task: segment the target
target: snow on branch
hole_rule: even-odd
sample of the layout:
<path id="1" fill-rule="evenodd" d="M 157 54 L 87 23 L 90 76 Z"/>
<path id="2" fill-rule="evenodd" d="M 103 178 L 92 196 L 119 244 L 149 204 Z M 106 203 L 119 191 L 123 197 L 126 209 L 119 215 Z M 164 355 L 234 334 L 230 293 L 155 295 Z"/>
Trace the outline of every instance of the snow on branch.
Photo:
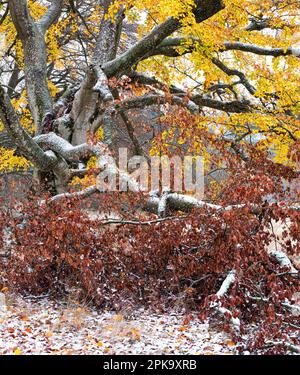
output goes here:
<path id="1" fill-rule="evenodd" d="M 93 88 L 94 91 L 98 91 L 100 94 L 104 102 L 108 102 L 113 101 L 113 96 L 108 85 L 108 79 L 106 75 L 103 70 L 99 67 L 94 67 L 94 70 L 96 74 L 97 78 L 97 82 Z"/>
<path id="2" fill-rule="evenodd" d="M 287 342 L 279 341 L 273 341 L 269 340 L 265 343 L 268 345 L 277 346 L 281 346 L 285 347 L 295 353 L 296 353 L 300 354 L 300 346 L 297 346 L 293 344 Z"/>
<path id="3" fill-rule="evenodd" d="M 236 280 L 236 272 L 235 270 L 231 270 L 226 277 L 217 293 L 216 292 L 217 300 L 217 301 L 212 302 L 210 306 L 216 310 L 217 312 L 226 317 L 230 317 L 230 321 L 233 327 L 236 332 L 240 332 L 240 319 L 233 316 L 232 312 L 226 308 L 223 307 L 221 302 L 221 298 L 225 296 L 225 294 L 227 294 L 229 290 Z"/>
<path id="4" fill-rule="evenodd" d="M 65 193 L 54 196 L 48 200 L 49 203 L 56 202 L 66 199 L 79 199 L 88 197 L 92 195 L 97 192 L 97 188 L 95 186 L 91 186 L 91 187 L 85 189 L 81 191 L 72 193 Z"/>
<path id="5" fill-rule="evenodd" d="M 275 257 L 278 262 L 282 267 L 286 267 L 291 273 L 296 274 L 298 273 L 297 269 L 294 267 L 291 261 L 288 257 L 283 251 L 279 250 L 272 250 L 268 253 L 272 256 Z"/>
<path id="6" fill-rule="evenodd" d="M 66 160 L 71 162 L 74 161 L 78 161 L 83 158 L 92 155 L 96 152 L 93 149 L 93 147 L 85 143 L 77 146 L 72 146 L 69 142 L 55 134 L 53 131 L 49 133 L 45 134 L 34 137 L 33 139 L 44 151 L 51 150 L 63 157 Z"/>
<path id="7" fill-rule="evenodd" d="M 223 297 L 228 291 L 234 282 L 235 282 L 236 278 L 236 272 L 237 271 L 234 270 L 230 271 L 225 279 L 222 284 L 220 288 L 216 294 L 219 297 Z"/>

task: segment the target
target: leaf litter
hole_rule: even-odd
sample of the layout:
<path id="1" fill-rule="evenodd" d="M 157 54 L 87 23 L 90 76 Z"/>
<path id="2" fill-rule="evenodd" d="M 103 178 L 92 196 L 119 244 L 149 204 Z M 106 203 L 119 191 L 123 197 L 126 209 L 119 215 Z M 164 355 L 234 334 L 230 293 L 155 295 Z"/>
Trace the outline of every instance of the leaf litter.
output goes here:
<path id="1" fill-rule="evenodd" d="M 18 355 L 50 354 L 65 355 L 138 354 L 204 354 L 208 355 L 219 354 L 238 354 L 235 345 L 225 333 L 209 330 L 208 324 L 200 322 L 199 319 L 186 319 L 186 315 L 177 313 L 160 315 L 140 310 L 130 317 L 117 313 L 105 311 L 98 311 L 79 304 L 55 302 L 46 298 L 40 300 L 26 299 L 17 295 L 5 294 L 6 301 L 0 305 L 0 354 L 5 355 L 13 354 Z"/>

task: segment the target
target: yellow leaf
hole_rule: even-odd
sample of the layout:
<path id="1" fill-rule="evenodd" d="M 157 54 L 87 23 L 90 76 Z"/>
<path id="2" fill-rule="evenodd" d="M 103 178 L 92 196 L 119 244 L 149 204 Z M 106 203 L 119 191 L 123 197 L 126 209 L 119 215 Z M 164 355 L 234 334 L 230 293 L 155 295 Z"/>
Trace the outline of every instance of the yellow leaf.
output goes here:
<path id="1" fill-rule="evenodd" d="M 53 332 L 49 331 L 48 330 L 45 334 L 45 335 L 47 338 L 51 338 L 53 336 Z"/>
<path id="2" fill-rule="evenodd" d="M 14 355 L 21 355 L 22 352 L 21 351 L 19 348 L 16 348 L 14 351 Z"/>
<path id="3" fill-rule="evenodd" d="M 234 347 L 235 345 L 235 343 L 233 341 L 229 340 L 228 339 L 227 344 L 229 347 Z"/>
<path id="4" fill-rule="evenodd" d="M 187 331 L 187 327 L 181 326 L 181 328 L 180 326 L 178 330 L 181 332 Z"/>
<path id="5" fill-rule="evenodd" d="M 114 318 L 115 321 L 120 322 L 124 320 L 123 316 L 121 315 L 116 315 Z"/>

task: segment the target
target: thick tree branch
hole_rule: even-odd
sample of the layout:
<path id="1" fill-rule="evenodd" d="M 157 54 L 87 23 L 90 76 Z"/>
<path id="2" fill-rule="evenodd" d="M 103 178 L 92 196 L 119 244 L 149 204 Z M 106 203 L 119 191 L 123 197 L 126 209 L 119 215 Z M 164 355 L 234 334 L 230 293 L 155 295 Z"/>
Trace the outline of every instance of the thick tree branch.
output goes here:
<path id="1" fill-rule="evenodd" d="M 175 105 L 186 107 L 191 113 L 199 113 L 199 107 L 206 107 L 230 113 L 245 113 L 253 111 L 254 108 L 251 105 L 249 101 L 245 100 L 241 101 L 237 100 L 227 102 L 206 98 L 200 95 L 196 95 L 191 98 L 187 100 L 178 96 L 174 95 L 168 97 L 156 94 L 148 94 L 135 98 L 126 100 L 115 106 L 117 111 L 127 110 L 139 108 L 144 108 L 148 106 L 156 105 L 160 105 L 168 103 Z"/>
<path id="2" fill-rule="evenodd" d="M 22 42 L 24 56 L 25 74 L 26 86 L 30 109 L 35 123 L 37 126 L 37 131 L 38 133 L 42 132 L 43 119 L 47 114 L 52 113 L 52 101 L 49 90 L 47 80 L 47 54 L 44 36 L 44 32 L 33 20 L 29 13 L 26 0 L 9 0 L 10 13 L 14 24 L 18 32 L 18 36 Z"/>
<path id="3" fill-rule="evenodd" d="M 197 45 L 202 45 L 202 41 L 197 38 L 175 37 L 166 39 L 154 50 L 149 52 L 147 56 L 148 57 L 161 54 L 166 56 L 173 57 L 177 57 L 194 51 Z M 296 56 L 300 56 L 300 52 L 296 49 L 291 47 L 287 48 L 279 48 L 263 47 L 256 45 L 247 43 L 237 42 L 228 42 L 224 41 L 223 45 L 219 51 L 222 52 L 238 50 L 259 55 L 276 57 L 283 56 L 288 56 L 292 55 Z M 177 47 L 183 47 L 185 46 L 184 50 L 179 51 Z"/>
<path id="4" fill-rule="evenodd" d="M 38 24 L 44 32 L 53 24 L 56 22 L 59 17 L 61 13 L 63 4 L 63 0 L 51 0 L 51 5 L 48 10 L 46 14 L 38 21 Z"/>
<path id="5" fill-rule="evenodd" d="M 14 24 L 18 33 L 19 38 L 22 40 L 26 39 L 33 31 L 35 27 L 35 24 L 29 12 L 27 5 L 27 0 L 8 0 L 8 3 L 11 16 Z"/>
<path id="6" fill-rule="evenodd" d="M 118 103 L 115 107 L 117 111 L 127 110 L 139 108 L 144 108 L 148 106 L 165 104 L 168 103 L 181 106 L 186 107 L 193 113 L 197 113 L 199 109 L 197 105 L 190 100 L 185 101 L 183 98 L 173 95 L 172 97 L 168 97 L 160 95 L 152 94 L 148 94 L 136 98 L 125 100 L 119 104 Z"/>
<path id="7" fill-rule="evenodd" d="M 108 77 L 116 76 L 118 74 L 130 68 L 136 64 L 142 59 L 151 51 L 155 49 L 162 41 L 181 27 L 181 24 L 179 20 L 171 17 L 164 22 L 156 27 L 146 36 L 122 55 L 115 59 L 106 63 L 102 67 Z M 194 14 L 197 22 L 199 23 L 210 18 L 224 8 L 223 0 L 212 0 L 208 1 L 200 0 L 195 1 L 195 7 Z"/>
<path id="8" fill-rule="evenodd" d="M 82 159 L 86 158 L 95 154 L 93 147 L 87 144 L 83 144 L 76 146 L 72 146 L 69 142 L 58 136 L 55 133 L 51 132 L 50 133 L 41 135 L 35 137 L 34 140 L 44 151 L 50 150 L 61 156 L 66 160 L 70 162 L 79 161 Z"/>
<path id="9" fill-rule="evenodd" d="M 253 111 L 254 108 L 248 100 L 236 100 L 225 102 L 208 98 L 204 98 L 200 95 L 196 95 L 191 98 L 193 102 L 202 107 L 202 106 L 222 111 L 230 113 L 245 113 Z"/>
<path id="10" fill-rule="evenodd" d="M 42 171 L 47 171 L 51 169 L 54 165 L 56 163 L 56 159 L 46 155 L 41 148 L 32 138 L 20 124 L 18 117 L 15 112 L 11 103 L 8 96 L 0 84 L 0 117 L 9 135 L 14 142 L 23 154 Z"/>
<path id="11" fill-rule="evenodd" d="M 108 78 L 106 73 L 102 68 L 103 64 L 115 58 L 120 38 L 124 14 L 123 7 L 118 11 L 115 22 L 107 17 L 109 7 L 115 0 L 106 0 L 104 4 L 104 14 L 100 26 L 100 30 L 96 41 L 91 65 L 88 70 L 80 88 L 76 94 L 71 113 L 71 116 L 74 122 L 72 144 L 80 144 L 86 141 L 86 132 L 93 126 L 89 120 L 94 117 L 94 115 L 100 105 L 101 100 L 105 103 L 112 101 L 113 98 L 108 83 Z M 111 117 L 106 117 L 105 121 L 108 123 Z"/>
<path id="12" fill-rule="evenodd" d="M 226 277 L 217 293 L 216 292 L 217 301 L 212 302 L 211 305 L 212 308 L 216 309 L 217 312 L 224 316 L 229 316 L 230 318 L 231 323 L 236 331 L 237 332 L 241 331 L 240 330 L 240 319 L 238 318 L 233 317 L 231 311 L 226 308 L 223 307 L 221 302 L 221 298 L 225 296 L 228 292 L 232 285 L 235 283 L 236 279 L 236 270 L 231 270 Z"/>
<path id="13" fill-rule="evenodd" d="M 225 42 L 224 45 L 224 49 L 220 50 L 223 51 L 237 50 L 241 51 L 256 54 L 258 55 L 269 56 L 277 57 L 282 56 L 288 56 L 292 55 L 300 57 L 300 50 L 291 47 L 287 48 L 273 48 L 263 47 L 251 44 L 249 44 L 238 42 Z"/>
<path id="14" fill-rule="evenodd" d="M 49 199 L 49 203 L 54 202 L 56 202 L 67 199 L 81 199 L 86 198 L 94 194 L 98 191 L 96 187 L 94 186 L 92 186 L 81 191 L 73 193 L 63 193 L 55 196 Z"/>

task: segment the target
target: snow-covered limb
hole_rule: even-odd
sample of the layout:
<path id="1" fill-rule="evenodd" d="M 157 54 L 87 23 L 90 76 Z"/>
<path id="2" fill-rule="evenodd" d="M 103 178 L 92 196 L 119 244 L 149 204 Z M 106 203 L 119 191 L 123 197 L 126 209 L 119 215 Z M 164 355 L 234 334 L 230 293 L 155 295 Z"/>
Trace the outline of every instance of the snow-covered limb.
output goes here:
<path id="1" fill-rule="evenodd" d="M 291 304 L 290 301 L 286 300 L 283 304 L 282 302 L 282 306 L 291 311 L 293 315 L 298 316 L 300 317 L 300 305 L 295 304 Z"/>
<path id="2" fill-rule="evenodd" d="M 288 268 L 290 272 L 294 274 L 298 274 L 298 270 L 294 267 L 291 261 L 288 257 L 283 251 L 278 250 L 274 250 L 269 252 L 270 255 L 275 257 L 276 259 L 282 267 L 284 267 Z"/>
<path id="3" fill-rule="evenodd" d="M 229 314 L 230 318 L 230 321 L 235 331 L 238 333 L 240 332 L 240 319 L 238 318 L 233 317 L 231 311 L 221 306 L 217 307 L 216 306 L 216 310 L 222 315 L 226 317 L 226 315 L 228 316 Z"/>
<path id="4" fill-rule="evenodd" d="M 240 209 L 246 206 L 245 204 L 223 206 L 214 204 L 199 200 L 192 196 L 183 194 L 175 193 L 170 193 L 165 197 L 167 206 L 172 209 L 183 211 L 188 211 L 194 209 L 205 208 L 218 211 L 231 211 L 235 209 Z M 258 207 L 253 206 L 254 211 Z"/>
<path id="5" fill-rule="evenodd" d="M 224 297 L 236 280 L 236 272 L 235 270 L 231 270 L 226 277 L 216 295 L 218 297 L 217 301 L 212 302 L 210 306 L 216 310 L 217 312 L 226 317 L 226 316 L 230 316 L 230 321 L 235 331 L 238 333 L 240 332 L 240 319 L 238 318 L 233 317 L 233 315 L 231 311 L 226 308 L 223 307 L 221 301 L 220 302 L 221 297 Z"/>
<path id="6" fill-rule="evenodd" d="M 300 347 L 290 343 L 281 341 L 273 341 L 269 340 L 265 343 L 268 345 L 277 346 L 282 346 L 287 348 L 296 353 L 299 353 L 300 355 Z"/>
<path id="7" fill-rule="evenodd" d="M 287 255 L 283 244 L 289 239 L 293 248 L 297 247 L 297 241 L 295 240 L 288 234 L 288 237 L 286 237 L 286 233 L 290 233 L 291 219 L 283 221 L 279 220 L 271 220 L 269 224 L 265 227 L 266 232 L 272 235 L 272 239 L 271 243 L 267 247 L 267 251 L 270 257 L 274 257 L 281 266 L 286 268 L 292 274 L 298 275 L 298 270 L 294 267 L 292 262 Z M 286 206 L 287 209 L 295 210 L 293 206 Z"/>
<path id="8" fill-rule="evenodd" d="M 170 192 L 170 190 L 168 189 L 164 189 L 164 190 L 161 197 L 160 198 L 158 206 L 158 215 L 161 216 L 165 216 L 167 211 L 167 204 L 168 196 Z"/>
<path id="9" fill-rule="evenodd" d="M 101 225 L 134 225 L 147 226 L 164 222 L 169 221 L 178 221 L 183 220 L 187 218 L 186 216 L 182 216 L 178 217 L 179 216 L 176 216 L 172 217 L 166 217 L 153 220 L 145 221 L 124 220 L 111 219 L 107 220 L 101 222 Z"/>
<path id="10" fill-rule="evenodd" d="M 98 159 L 98 166 L 102 171 L 97 178 L 96 184 L 98 191 L 103 192 L 107 191 L 111 188 L 113 190 L 117 187 L 115 186 L 116 182 L 116 177 L 118 176 L 120 185 L 121 184 L 128 188 L 128 190 L 134 192 L 138 192 L 141 190 L 139 184 L 135 179 L 131 178 L 129 174 L 120 170 L 117 166 L 113 157 L 108 154 L 103 154 Z M 104 182 L 108 179 L 108 183 Z M 110 183 L 113 185 L 110 187 Z"/>
<path id="11" fill-rule="evenodd" d="M 64 199 L 68 199 L 85 198 L 97 192 L 97 188 L 95 186 L 91 186 L 81 191 L 72 193 L 65 193 L 57 195 L 49 199 L 49 203 L 53 202 L 57 202 Z"/>
<path id="12" fill-rule="evenodd" d="M 49 132 L 51 133 L 41 135 L 34 137 L 34 141 L 45 151 L 51 150 L 61 156 L 66 160 L 71 162 L 74 161 L 78 161 L 83 158 L 94 154 L 93 147 L 85 143 L 77 146 L 71 145 L 68 141 L 57 135 L 53 132 Z"/>
<path id="13" fill-rule="evenodd" d="M 289 310 L 295 316 L 300 316 L 300 306 L 296 304 L 293 304 L 288 300 L 286 298 L 285 302 L 281 303 L 282 307 L 283 307 Z M 250 300 L 256 301 L 260 301 L 266 303 L 270 303 L 270 299 L 266 297 L 256 297 L 252 296 L 248 293 L 247 293 Z"/>
<path id="14" fill-rule="evenodd" d="M 235 270 L 231 270 L 228 274 L 224 281 L 223 282 L 220 288 L 216 294 L 219 297 L 223 297 L 228 291 L 233 283 L 235 282 L 236 278 L 236 272 Z"/>
<path id="15" fill-rule="evenodd" d="M 94 91 L 98 91 L 103 99 L 104 102 L 114 101 L 113 96 L 108 85 L 108 79 L 106 75 L 103 70 L 99 67 L 94 67 L 94 70 L 96 74 L 97 78 L 97 82 L 93 88 Z"/>

